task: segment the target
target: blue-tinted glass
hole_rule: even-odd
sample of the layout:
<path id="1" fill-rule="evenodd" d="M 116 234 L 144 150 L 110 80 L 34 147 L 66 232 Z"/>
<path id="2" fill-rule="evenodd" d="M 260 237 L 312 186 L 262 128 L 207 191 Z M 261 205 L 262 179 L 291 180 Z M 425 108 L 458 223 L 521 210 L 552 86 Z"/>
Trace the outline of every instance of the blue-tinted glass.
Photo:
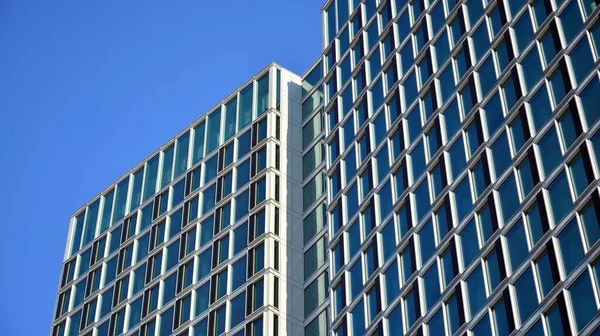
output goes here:
<path id="1" fill-rule="evenodd" d="M 482 319 L 478 322 L 472 330 L 473 334 L 477 336 L 480 335 L 491 335 L 491 329 L 490 320 L 487 314 L 485 314 Z"/>
<path id="2" fill-rule="evenodd" d="M 541 42 L 542 49 L 544 58 L 545 58 L 546 64 L 547 66 L 553 60 L 557 53 L 560 49 L 558 45 L 556 45 L 553 31 L 548 31 L 542 39 Z"/>
<path id="3" fill-rule="evenodd" d="M 386 176 L 389 172 L 390 161 L 389 160 L 389 154 L 387 145 L 382 148 L 382 149 L 377 155 L 376 159 L 377 165 L 377 180 L 379 184 Z"/>
<path id="4" fill-rule="evenodd" d="M 483 96 L 487 95 L 487 94 L 493 87 L 496 83 L 496 78 L 494 64 L 494 59 L 490 55 L 483 63 L 480 67 L 478 71 L 481 90 Z"/>
<path id="5" fill-rule="evenodd" d="M 466 165 L 465 151 L 463 142 L 462 137 L 459 137 L 457 141 L 450 147 L 449 151 L 451 168 L 451 172 L 454 180 L 459 174 L 463 171 Z"/>
<path id="6" fill-rule="evenodd" d="M 453 74 L 452 66 L 450 65 L 443 70 L 439 76 L 440 84 L 440 89 L 442 101 L 445 102 L 453 93 L 455 89 L 455 84 Z M 454 132 L 448 134 L 449 138 Z"/>
<path id="7" fill-rule="evenodd" d="M 519 165 L 518 170 L 519 178 L 524 198 L 529 194 L 535 185 L 534 178 L 534 168 L 530 159 L 527 158 Z"/>
<path id="8" fill-rule="evenodd" d="M 474 316 L 482 307 L 486 300 L 486 295 L 483 272 L 482 273 L 481 265 L 475 269 L 475 271 L 470 274 L 466 280 L 467 290 L 469 302 L 471 316 Z"/>
<path id="9" fill-rule="evenodd" d="M 582 27 L 583 22 L 578 5 L 576 1 L 571 1 L 570 3 L 560 15 L 561 22 L 563 23 L 562 26 L 563 33 L 567 44 L 569 44 Z"/>
<path id="10" fill-rule="evenodd" d="M 501 203 L 501 207 L 503 218 L 505 223 L 509 220 L 519 207 L 520 203 L 516 184 L 515 180 L 514 175 L 511 174 L 498 190 Z"/>
<path id="11" fill-rule="evenodd" d="M 577 266 L 581 261 L 583 259 L 584 253 L 578 227 L 576 218 L 574 218 L 558 236 L 559 242 L 565 274 L 570 274 Z"/>
<path id="12" fill-rule="evenodd" d="M 125 213 L 128 192 L 129 178 L 128 178 L 119 183 L 117 187 L 117 191 L 116 193 L 114 210 L 113 215 L 113 221 L 112 219 L 113 224 L 124 217 Z M 163 172 L 168 168 L 164 168 Z M 170 181 L 170 174 L 169 176 L 169 183 Z M 166 158 L 166 151 L 165 156 Z M 164 177 L 163 180 L 164 182 Z M 170 168 L 169 169 L 170 172 Z"/>
<path id="13" fill-rule="evenodd" d="M 587 123 L 589 129 L 600 117 L 600 110 L 597 106 L 598 102 L 598 98 L 600 95 L 600 86 L 598 78 L 594 78 L 590 84 L 582 91 L 580 95 L 581 102 Z M 586 69 L 591 69 L 591 66 L 588 68 Z M 585 41 L 581 43 L 586 43 L 584 38 Z"/>
<path id="14" fill-rule="evenodd" d="M 487 169 L 481 161 L 474 167 L 473 174 L 473 181 L 475 185 L 476 200 L 482 194 L 489 184 L 490 182 L 488 175 Z"/>
<path id="15" fill-rule="evenodd" d="M 441 257 L 443 281 L 444 287 L 448 286 L 453 279 L 457 276 L 459 272 L 458 263 L 455 250 L 453 243 L 446 251 L 444 251 Z"/>
<path id="16" fill-rule="evenodd" d="M 410 329 L 416 321 L 421 315 L 419 301 L 419 292 L 417 287 L 413 287 L 408 294 L 405 299 L 406 302 L 407 324 Z"/>
<path id="17" fill-rule="evenodd" d="M 349 226 L 348 231 L 348 239 L 350 258 L 352 258 L 356 252 L 360 249 L 361 243 L 360 227 L 359 222 L 355 222 Z M 385 248 L 385 242 L 384 244 L 384 250 Z"/>
<path id="18" fill-rule="evenodd" d="M 550 77 L 549 80 L 553 98 L 554 98 L 554 103 L 556 107 L 563 99 L 567 93 L 567 89 L 565 85 L 563 74 L 560 68 Z"/>
<path id="19" fill-rule="evenodd" d="M 442 164 L 438 164 L 431 173 L 434 193 L 434 201 L 446 185 L 445 169 L 444 171 L 443 168 Z"/>
<path id="20" fill-rule="evenodd" d="M 447 306 L 449 328 L 452 335 L 455 333 L 464 321 L 462 313 L 463 308 L 462 307 L 462 301 L 458 294 L 459 293 L 454 293 L 451 297 L 446 304 Z"/>
<path id="21" fill-rule="evenodd" d="M 542 67 L 537 49 L 533 48 L 529 53 L 523 60 L 521 64 L 523 69 L 525 84 L 527 90 L 531 90 L 534 85 L 540 78 L 542 74 Z"/>
<path id="22" fill-rule="evenodd" d="M 574 313 L 577 330 L 580 331 L 591 321 L 598 311 L 598 308 L 593 294 L 593 285 L 591 281 L 589 273 L 586 271 L 575 281 L 568 290 L 570 294 Z"/>
<path id="23" fill-rule="evenodd" d="M 246 257 L 244 257 L 232 264 L 232 279 L 231 281 L 232 291 L 234 291 L 246 283 L 246 266 L 247 264 Z"/>
<path id="24" fill-rule="evenodd" d="M 538 275 L 540 282 L 541 291 L 543 296 L 544 297 L 553 289 L 557 282 L 553 274 L 553 266 L 549 256 L 550 250 L 546 250 L 538 259 L 536 263 Z"/>
<path id="25" fill-rule="evenodd" d="M 381 237 L 383 246 L 382 247 L 384 260 L 387 260 L 394 252 L 396 248 L 396 243 L 394 223 L 393 221 L 388 223 L 381 232 Z M 352 233 L 351 234 L 349 229 L 350 240 L 355 239 L 351 237 Z"/>
<path id="26" fill-rule="evenodd" d="M 436 154 L 442 143 L 440 133 L 439 135 L 438 128 L 434 127 L 428 132 L 427 137 L 427 141 L 428 145 L 429 155 L 430 158 L 434 156 Z"/>
<path id="27" fill-rule="evenodd" d="M 546 218 L 546 214 L 540 207 L 536 201 L 527 213 L 527 218 L 532 239 L 534 246 L 538 242 L 546 231 L 546 230 L 542 221 L 542 217 Z"/>
<path id="28" fill-rule="evenodd" d="M 534 280 L 534 276 L 531 267 L 514 283 L 515 291 L 516 295 L 515 296 L 517 300 L 519 309 L 519 314 L 521 322 L 525 322 L 531 315 L 537 307 L 538 301 L 536 293 L 536 289 Z"/>
<path id="29" fill-rule="evenodd" d="M 551 108 L 548 92 L 545 86 L 542 86 L 533 96 L 529 103 L 534 127 L 537 133 L 549 120 L 552 114 L 552 106 Z"/>
<path id="30" fill-rule="evenodd" d="M 437 263 L 434 263 L 432 267 L 425 273 L 423 277 L 423 281 L 425 289 L 424 289 L 426 305 L 426 309 L 429 311 L 433 305 L 440 297 L 440 292 L 439 277 Z"/>
<path id="31" fill-rule="evenodd" d="M 435 242 L 434 237 L 433 224 L 431 220 L 428 220 L 418 234 L 421 254 L 421 264 L 425 264 L 426 262 L 432 255 L 435 251 Z"/>
<path id="32" fill-rule="evenodd" d="M 527 124 L 526 119 L 524 120 L 521 114 L 514 119 L 510 125 L 510 129 L 513 141 L 513 147 L 516 154 L 519 151 L 527 140 L 526 136 L 527 128 Z"/>
<path id="33" fill-rule="evenodd" d="M 343 278 L 342 276 L 342 281 L 333 289 L 334 301 L 334 309 L 335 316 L 339 315 L 339 314 L 346 304 L 345 299 L 345 288 Z"/>
<path id="34" fill-rule="evenodd" d="M 435 313 L 435 314 L 430 320 L 427 324 L 428 326 L 429 334 L 432 335 L 443 335 L 445 332 L 444 321 L 444 317 L 442 309 Z"/>
<path id="35" fill-rule="evenodd" d="M 98 214 L 99 209 L 100 205 L 100 199 L 98 199 L 88 207 L 86 213 L 85 230 L 83 238 L 82 246 L 84 246 L 94 239 L 95 234 L 97 226 Z M 124 204 L 121 206 L 124 208 Z M 121 213 L 121 218 L 123 216 Z M 116 206 L 119 207 L 120 205 Z"/>
<path id="36" fill-rule="evenodd" d="M 490 291 L 494 291 L 503 279 L 504 279 L 503 274 L 503 270 L 500 268 L 503 267 L 502 262 L 502 257 L 495 248 L 488 256 L 486 259 L 486 263 L 488 272 L 488 277 L 490 284 Z"/>
<path id="37" fill-rule="evenodd" d="M 414 196 L 415 196 L 417 223 L 421 220 L 430 208 L 430 200 L 429 193 L 428 180 L 424 179 L 420 185 L 416 188 Z"/>
<path id="38" fill-rule="evenodd" d="M 529 15 L 522 15 L 514 26 L 513 28 L 515 31 L 517 39 L 517 45 L 519 52 L 523 50 L 528 43 L 532 40 L 534 33 L 533 29 Z"/>
<path id="39" fill-rule="evenodd" d="M 578 43 L 578 44 L 573 50 L 570 55 L 571 59 L 571 63 L 574 70 L 574 75 L 577 83 L 581 83 L 582 81 L 589 72 L 589 70 L 593 68 L 594 60 L 592 52 L 589 44 L 585 38 Z"/>
<path id="40" fill-rule="evenodd" d="M 417 180 L 420 175 L 425 172 L 426 162 L 424 144 L 421 140 L 414 148 L 410 155 L 412 166 L 413 181 Z"/>
<path id="41" fill-rule="evenodd" d="M 449 140 L 460 128 L 460 113 L 458 107 L 457 100 L 454 100 L 443 113 L 446 127 L 446 133 Z"/>
<path id="42" fill-rule="evenodd" d="M 526 233 L 522 221 L 517 221 L 511 230 L 507 232 L 506 237 L 507 242 L 508 246 L 508 253 L 510 261 L 511 266 L 513 271 L 524 261 L 528 254 L 528 249 Z"/>
<path id="43" fill-rule="evenodd" d="M 507 312 L 507 308 L 504 300 L 500 300 L 493 309 L 493 315 L 495 319 L 495 328 L 497 335 L 502 336 L 507 336 L 510 334 L 509 327 Z M 511 313 L 510 310 L 508 313 Z"/>
<path id="44" fill-rule="evenodd" d="M 571 109 L 567 109 L 567 111 L 560 117 L 559 121 L 559 125 L 562 133 L 562 137 L 565 145 L 565 148 L 569 148 L 577 138 L 579 134 L 576 123 L 579 124 L 579 120 L 576 120 Z"/>
<path id="45" fill-rule="evenodd" d="M 333 247 L 332 260 L 331 262 L 334 275 L 335 273 L 336 275 L 344 264 L 343 247 L 343 241 L 341 241 L 338 243 Z"/>
<path id="46" fill-rule="evenodd" d="M 399 236 L 400 238 L 404 237 L 410 228 L 412 228 L 412 219 L 410 211 L 410 205 L 407 203 L 402 206 L 398 212 L 399 230 Z"/>
<path id="47" fill-rule="evenodd" d="M 581 218 L 583 226 L 588 247 L 593 246 L 600 238 L 600 224 L 597 213 L 595 207 L 596 202 L 592 201 L 587 204 L 581 212 Z"/>
<path id="48" fill-rule="evenodd" d="M 473 261 L 475 257 L 479 252 L 479 246 L 478 241 L 476 224 L 474 220 L 471 220 L 460 234 L 460 238 L 462 250 L 462 254 L 464 259 L 463 262 L 464 268 L 467 268 L 469 264 Z"/>
<path id="49" fill-rule="evenodd" d="M 479 0 L 471 0 L 467 3 L 467 7 L 469 15 L 471 26 L 473 26 L 483 14 L 483 5 L 481 1 Z"/>
<path id="50" fill-rule="evenodd" d="M 485 52 L 489 49 L 490 43 L 488 34 L 487 29 L 485 24 L 481 24 L 475 31 L 472 36 L 473 41 L 473 45 L 475 48 L 475 58 L 477 62 Z M 476 2 L 479 0 L 472 0 L 469 2 Z"/>
<path id="51" fill-rule="evenodd" d="M 369 317 L 369 321 L 373 321 L 376 316 L 378 315 L 382 308 L 379 286 L 377 285 L 373 287 L 372 287 L 370 291 L 367 293 L 368 305 Z"/>
<path id="52" fill-rule="evenodd" d="M 392 183 L 389 179 L 381 188 L 379 192 L 379 200 L 380 218 L 384 219 L 392 212 L 393 208 L 392 185 Z"/>
<path id="53" fill-rule="evenodd" d="M 410 244 L 405 250 L 401 252 L 402 274 L 402 281 L 405 283 L 416 270 L 415 258 L 414 253 L 414 245 Z"/>
<path id="54" fill-rule="evenodd" d="M 474 122 L 466 128 L 466 133 L 468 141 L 470 156 L 474 154 L 475 152 L 484 141 L 480 123 L 477 117 Z"/>
<path id="55" fill-rule="evenodd" d="M 365 329 L 364 303 L 361 299 L 356 307 L 351 311 L 352 317 L 352 324 L 353 332 L 358 335 L 362 335 Z M 374 0 L 370 1 L 374 2 Z"/>
<path id="56" fill-rule="evenodd" d="M 385 280 L 386 300 L 388 306 L 398 295 L 400 291 L 399 280 L 399 276 L 397 262 L 394 261 L 388 269 L 384 273 Z"/>
<path id="57" fill-rule="evenodd" d="M 555 304 L 547 314 L 548 329 L 552 335 L 565 335 L 562 323 L 563 319 L 561 315 L 562 315 L 560 311 L 559 304 Z"/>
<path id="58" fill-rule="evenodd" d="M 538 144 L 541 153 L 545 153 L 541 157 L 543 169 L 546 177 L 547 177 L 556 166 L 561 159 L 562 155 L 560 149 L 559 151 L 560 147 L 556 130 L 553 126 L 542 138 Z"/>
<path id="59" fill-rule="evenodd" d="M 413 109 L 411 113 L 410 114 L 406 116 L 407 124 L 408 122 L 409 134 L 409 142 L 412 142 L 411 143 L 415 140 L 417 136 L 422 130 L 421 118 L 419 109 Z"/>
<path id="60" fill-rule="evenodd" d="M 570 194 L 569 186 L 566 174 L 565 172 L 561 172 L 558 176 L 550 185 L 548 188 L 548 192 L 549 194 L 551 207 L 554 218 L 555 223 L 558 223 L 566 214 L 570 208 L 573 202 L 572 201 Z"/>
<path id="61" fill-rule="evenodd" d="M 196 279 L 199 281 L 206 276 L 207 276 L 211 269 L 211 254 L 212 250 L 213 249 L 209 248 L 199 256 L 198 278 Z"/>
<path id="62" fill-rule="evenodd" d="M 460 222 L 470 213 L 473 204 L 472 199 L 469 180 L 468 175 L 459 183 L 454 191 L 455 197 L 456 210 L 458 221 Z"/>
<path id="63" fill-rule="evenodd" d="M 543 324 L 541 319 L 537 319 L 539 320 L 534 324 L 532 328 L 527 331 L 526 336 L 542 336 L 546 335 L 544 333 Z"/>
<path id="64" fill-rule="evenodd" d="M 371 276 L 378 267 L 378 254 L 376 241 L 374 241 L 367 249 L 365 252 L 364 256 L 367 275 L 367 278 L 370 278 Z"/>
<path id="65" fill-rule="evenodd" d="M 578 196 L 582 194 L 587 187 L 591 181 L 589 181 L 587 175 L 584 160 L 582 156 L 582 153 L 578 153 L 574 159 L 568 164 L 570 169 L 575 191 Z"/>
<path id="66" fill-rule="evenodd" d="M 245 293 L 244 293 L 231 300 L 230 307 L 230 313 L 231 311 L 230 320 L 230 328 L 233 328 L 242 322 L 245 318 L 245 303 L 246 297 Z"/>

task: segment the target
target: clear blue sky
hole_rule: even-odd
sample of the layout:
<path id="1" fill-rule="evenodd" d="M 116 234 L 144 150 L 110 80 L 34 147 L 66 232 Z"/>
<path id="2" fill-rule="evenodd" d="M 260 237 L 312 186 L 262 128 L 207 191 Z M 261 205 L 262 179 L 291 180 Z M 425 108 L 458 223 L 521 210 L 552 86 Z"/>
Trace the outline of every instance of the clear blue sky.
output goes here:
<path id="1" fill-rule="evenodd" d="M 0 175 L 3 179 L 0 201 L 1 220 L 0 263 L 0 335 L 49 335 L 70 216 L 73 212 L 273 60 L 298 73 L 304 72 L 319 55 L 321 48 L 320 8 L 326 0 L 277 0 L 77 1 L 46 1 L 0 0 Z"/>

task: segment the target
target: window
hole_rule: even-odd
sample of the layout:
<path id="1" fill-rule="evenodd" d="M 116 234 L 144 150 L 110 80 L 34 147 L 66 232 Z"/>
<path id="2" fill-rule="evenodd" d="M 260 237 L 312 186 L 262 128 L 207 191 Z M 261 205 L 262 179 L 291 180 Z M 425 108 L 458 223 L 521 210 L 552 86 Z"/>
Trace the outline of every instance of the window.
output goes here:
<path id="1" fill-rule="evenodd" d="M 425 293 L 425 298 L 426 308 L 428 312 L 431 308 L 440 297 L 441 293 L 440 289 L 439 278 L 437 263 L 434 263 L 432 267 L 428 270 L 427 270 L 423 276 L 423 285 L 424 289 L 421 290 Z"/>
<path id="2" fill-rule="evenodd" d="M 561 233 L 559 233 L 558 237 L 564 269 L 566 275 L 570 274 L 580 262 L 583 259 L 584 253 L 578 227 L 576 218 L 573 218 Z"/>
<path id="3" fill-rule="evenodd" d="M 561 159 L 562 155 L 560 150 L 560 145 L 558 141 L 556 130 L 553 126 L 541 139 L 538 144 L 540 153 L 544 153 L 544 155 L 540 156 L 542 161 L 542 165 L 545 176 L 548 176 L 551 172 L 556 166 Z"/>
<path id="4" fill-rule="evenodd" d="M 234 292 L 239 288 L 246 283 L 246 274 L 247 260 L 245 256 L 237 261 L 232 265 L 232 270 L 231 291 Z"/>
<path id="5" fill-rule="evenodd" d="M 522 221 L 517 221 L 514 225 L 507 233 L 505 237 L 507 242 L 508 248 L 508 254 L 511 267 L 513 271 L 524 261 L 528 254 L 528 250 L 527 239 L 525 229 Z"/>
<path id="6" fill-rule="evenodd" d="M 473 261 L 475 257 L 479 252 L 479 246 L 478 242 L 477 229 L 475 221 L 472 218 L 459 235 L 461 243 L 463 259 L 463 268 L 467 268 L 469 264 Z"/>
<path id="7" fill-rule="evenodd" d="M 571 207 L 572 203 L 567 177 L 565 172 L 561 172 L 555 180 L 549 185 L 548 190 L 550 198 L 551 209 L 554 216 L 554 222 L 557 223 L 563 218 Z"/>
<path id="8" fill-rule="evenodd" d="M 469 303 L 470 311 L 470 317 L 474 316 L 482 307 L 486 300 L 486 293 L 484 281 L 483 274 L 481 266 L 479 266 L 466 278 L 466 284 Z"/>
<path id="9" fill-rule="evenodd" d="M 580 331 L 591 321 L 598 311 L 598 309 L 593 293 L 594 292 L 589 273 L 586 270 L 568 289 L 571 299 L 577 330 Z"/>
<path id="10" fill-rule="evenodd" d="M 534 276 L 531 268 L 528 268 L 522 276 L 516 281 L 514 285 L 515 289 L 515 296 L 518 304 L 520 321 L 524 323 L 531 315 L 537 308 L 538 303 L 538 299 L 536 293 L 536 288 L 534 280 Z"/>

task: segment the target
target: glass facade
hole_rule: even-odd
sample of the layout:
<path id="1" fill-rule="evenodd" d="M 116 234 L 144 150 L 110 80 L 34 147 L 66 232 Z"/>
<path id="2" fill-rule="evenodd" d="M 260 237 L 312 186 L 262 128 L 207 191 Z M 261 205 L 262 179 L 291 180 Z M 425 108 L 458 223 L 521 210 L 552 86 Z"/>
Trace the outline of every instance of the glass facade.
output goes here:
<path id="1" fill-rule="evenodd" d="M 484 335 L 507 335 L 516 331 L 528 334 L 589 334 L 598 327 L 600 280 L 594 270 L 599 256 L 598 177 L 598 97 L 591 99 L 589 92 L 599 92 L 597 3 L 581 1 L 535 1 L 331 0 L 323 8 L 324 31 L 323 84 L 328 209 L 331 301 L 330 331 L 335 335 L 465 334 Z"/>
<path id="2" fill-rule="evenodd" d="M 467 0 L 327 0 L 322 10 L 324 52 L 301 78 L 273 63 L 76 213 L 71 222 L 53 325 L 52 335 L 340 335 L 551 335 L 600 333 L 600 183 L 600 82 L 600 22 L 597 2 L 576 0 Z"/>
<path id="3" fill-rule="evenodd" d="M 300 111 L 300 103 L 288 104 L 288 85 L 300 86 L 300 78 L 274 63 L 169 142 L 74 215 L 71 224 L 52 331 L 52 335 L 219 335 L 225 332 L 232 334 L 262 335 L 264 330 L 275 328 L 289 318 L 279 298 L 285 296 L 286 269 L 280 267 L 280 260 L 289 256 L 284 249 L 286 218 L 287 199 L 280 199 L 285 194 L 287 166 L 281 166 L 287 160 L 287 139 L 282 137 L 281 129 L 288 131 L 287 125 L 281 125 L 291 110 Z M 326 297 L 327 277 L 325 272 L 315 289 Z M 324 260 L 324 241 L 322 254 L 314 258 Z"/>

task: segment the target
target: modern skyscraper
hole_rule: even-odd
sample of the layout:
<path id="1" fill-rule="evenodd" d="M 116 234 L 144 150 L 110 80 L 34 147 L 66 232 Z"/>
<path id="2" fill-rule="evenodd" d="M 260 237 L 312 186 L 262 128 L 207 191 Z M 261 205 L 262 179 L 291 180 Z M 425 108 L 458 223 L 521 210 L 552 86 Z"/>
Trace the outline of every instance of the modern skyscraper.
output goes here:
<path id="1" fill-rule="evenodd" d="M 277 335 L 510 335 L 600 334 L 600 182 L 600 86 L 599 81 L 600 21 L 595 1 L 559 0 L 512 1 L 392 0 L 329 0 L 323 8 L 324 53 L 302 78 L 273 63 L 72 216 L 53 328 L 53 335 Z"/>

